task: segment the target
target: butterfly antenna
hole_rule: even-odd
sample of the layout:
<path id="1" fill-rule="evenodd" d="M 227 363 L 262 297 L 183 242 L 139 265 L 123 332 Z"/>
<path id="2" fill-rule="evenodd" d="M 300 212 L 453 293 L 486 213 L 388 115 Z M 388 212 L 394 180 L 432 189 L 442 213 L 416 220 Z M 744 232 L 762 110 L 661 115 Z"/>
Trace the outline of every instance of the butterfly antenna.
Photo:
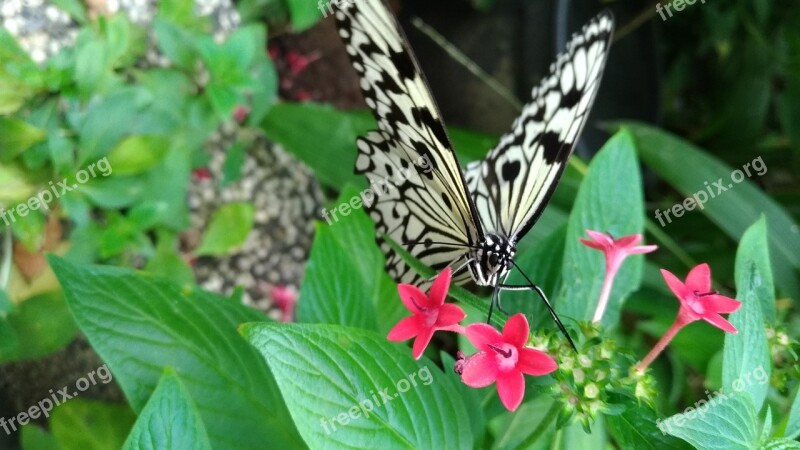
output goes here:
<path id="1" fill-rule="evenodd" d="M 530 286 L 532 288 L 536 291 L 546 306 L 551 316 L 556 323 L 563 335 L 564 335 L 573 349 L 577 354 L 578 350 L 573 340 L 544 293 L 540 287 L 533 283 L 530 279 L 512 259 L 512 263 L 523 276 Z"/>
<path id="2" fill-rule="evenodd" d="M 449 247 L 458 248 L 462 248 L 477 249 L 478 247 L 466 244 L 452 243 L 437 242 L 429 241 L 414 241 L 410 242 L 401 243 L 400 245 L 405 246 L 413 246 L 425 244 L 428 245 L 439 245 Z"/>

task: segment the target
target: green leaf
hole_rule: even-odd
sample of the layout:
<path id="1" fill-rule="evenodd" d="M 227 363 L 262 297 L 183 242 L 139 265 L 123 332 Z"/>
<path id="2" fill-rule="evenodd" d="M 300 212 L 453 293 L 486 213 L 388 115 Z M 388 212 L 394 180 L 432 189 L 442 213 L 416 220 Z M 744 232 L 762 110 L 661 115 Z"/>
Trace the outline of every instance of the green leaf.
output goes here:
<path id="1" fill-rule="evenodd" d="M 224 205 L 214 212 L 203 236 L 201 243 L 195 251 L 195 255 L 224 255 L 243 245 L 253 227 L 255 211 L 253 205 L 248 203 L 231 203 Z"/>
<path id="2" fill-rule="evenodd" d="M 123 448 L 124 450 L 163 449 L 187 449 L 210 450 L 211 446 L 204 425 L 195 405 L 186 389 L 177 375 L 171 369 L 167 369 L 159 382 L 158 386 L 140 414 Z"/>
<path id="3" fill-rule="evenodd" d="M 773 439 L 766 442 L 759 447 L 759 450 L 800 450 L 800 442 L 793 440 L 785 438 L 779 438 L 777 439 Z"/>
<path id="4" fill-rule="evenodd" d="M 490 424 L 490 428 L 496 430 L 494 434 L 496 439 L 491 448 L 493 450 L 511 450 L 515 449 L 536 450 L 549 450 L 554 438 L 555 431 L 554 422 L 550 422 L 546 430 L 540 435 L 540 439 L 531 446 L 521 446 L 530 435 L 537 430 L 541 423 L 548 420 L 547 415 L 554 401 L 547 396 L 542 396 L 523 403 L 514 413 L 504 413 L 494 418 Z M 468 388 L 474 393 L 474 389 Z"/>
<path id="5" fill-rule="evenodd" d="M 365 278 L 359 271 L 355 261 L 361 255 L 340 243 L 335 234 L 336 228 L 317 225 L 315 239 L 306 269 L 297 312 L 298 321 L 308 323 L 325 323 L 345 325 L 372 330 L 377 330 L 376 316 L 373 299 L 377 297 L 382 264 L 372 265 L 372 278 Z"/>
<path id="6" fill-rule="evenodd" d="M 62 447 L 58 443 L 52 434 L 43 428 L 32 424 L 23 425 L 21 432 L 21 450 L 62 450 Z"/>
<path id="7" fill-rule="evenodd" d="M 745 177 L 744 181 L 717 195 L 718 188 L 712 188 L 715 196 L 706 202 L 702 212 L 732 239 L 738 241 L 748 227 L 763 214 L 767 217 L 769 248 L 778 287 L 793 297 L 800 298 L 800 284 L 794 270 L 800 268 L 800 233 L 788 232 L 797 228 L 793 219 L 782 207 Z M 707 192 L 705 183 L 712 184 L 722 178 L 723 185 L 731 183 L 731 173 L 742 168 L 733 168 L 691 144 L 668 133 L 644 124 L 626 123 L 625 125 L 635 137 L 640 157 L 653 171 L 687 197 L 699 192 Z M 766 165 L 759 165 L 764 171 L 751 164 L 750 173 L 755 178 L 767 170 Z M 671 224 L 664 222 L 666 228 Z"/>
<path id="8" fill-rule="evenodd" d="M 137 136 L 131 136 L 121 141 L 108 155 L 108 162 L 115 172 L 119 175 L 130 175 L 142 173 L 150 169 L 159 163 L 165 156 L 169 150 L 170 142 L 167 137 L 159 136 L 135 135 Z"/>
<path id="9" fill-rule="evenodd" d="M 326 17 L 331 16 L 333 11 L 338 7 L 333 0 L 324 0 L 320 3 L 309 0 L 286 0 L 292 24 L 296 32 L 300 32 L 310 28 L 323 18 L 323 14 Z M 323 5 L 323 10 L 320 9 L 320 5 Z"/>
<path id="10" fill-rule="evenodd" d="M 220 184 L 224 187 L 234 182 L 238 181 L 241 177 L 246 155 L 247 147 L 237 142 L 227 151 L 224 163 L 222 168 L 223 178 Z"/>
<path id="11" fill-rule="evenodd" d="M 686 441 L 699 449 L 708 450 L 751 450 L 755 448 L 758 442 L 758 421 L 753 403 L 750 396 L 742 393 L 727 393 L 723 391 L 715 397 L 713 402 L 708 403 L 699 409 L 695 409 L 689 412 L 675 415 L 662 422 L 660 426 L 661 430 Z"/>
<path id="12" fill-rule="evenodd" d="M 658 421 L 656 412 L 649 406 L 642 403 L 631 402 L 623 413 L 619 415 L 606 415 L 605 419 L 608 424 L 608 430 L 620 447 L 624 449 L 633 448 L 640 450 L 676 450 L 689 448 L 686 444 L 678 439 L 667 435 L 657 427 Z"/>
<path id="13" fill-rule="evenodd" d="M 162 279 L 117 268 L 91 266 L 79 267 L 51 255 L 49 261 L 64 291 L 73 316 L 91 344 L 111 370 L 134 410 L 141 411 L 155 388 L 166 366 L 173 367 L 196 403 L 214 448 L 261 449 L 266 441 L 277 448 L 296 448 L 304 446 L 291 421 L 277 386 L 261 356 L 236 334 L 236 327 L 243 322 L 267 320 L 261 313 L 216 295 L 197 290 L 184 289 Z"/>
<path id="14" fill-rule="evenodd" d="M 723 369 L 723 384 L 727 390 L 745 391 L 751 396 L 756 412 L 761 409 L 769 387 L 769 379 L 771 371 L 771 359 L 762 312 L 763 305 L 768 302 L 774 304 L 771 270 L 769 264 L 766 219 L 763 217 L 747 230 L 742 238 L 737 254 L 735 275 L 737 290 L 737 299 L 743 303 L 740 309 L 730 315 L 728 319 L 738 330 L 737 334 L 726 333 L 725 338 Z"/>
<path id="15" fill-rule="evenodd" d="M 797 391 L 799 392 L 795 394 L 795 398 L 788 416 L 787 424 L 785 428 L 784 437 L 791 439 L 794 439 L 800 436 L 800 390 Z"/>
<path id="16" fill-rule="evenodd" d="M 561 314 L 580 320 L 591 320 L 601 291 L 605 269 L 605 260 L 602 252 L 586 246 L 579 241 L 580 237 L 586 237 L 585 230 L 593 230 L 611 233 L 615 238 L 644 232 L 644 220 L 642 184 L 632 135 L 623 129 L 612 137 L 595 156 L 591 162 L 588 173 L 581 184 L 568 224 L 562 276 L 566 281 L 554 306 Z M 602 322 L 608 328 L 618 323 L 624 299 L 638 288 L 641 282 L 644 258 L 640 255 L 632 255 L 625 259 L 616 277 Z"/>
<path id="17" fill-rule="evenodd" d="M 368 331 L 333 325 L 285 324 L 261 324 L 244 324 L 241 332 L 265 357 L 277 380 L 293 418 L 305 440 L 311 448 L 325 448 L 333 442 L 346 443 L 347 447 L 357 449 L 400 448 L 472 449 L 472 435 L 468 432 L 469 420 L 454 384 L 428 359 L 416 363 L 406 348 L 391 344 L 384 337 Z"/>
<path id="18" fill-rule="evenodd" d="M 566 224 L 545 238 L 537 241 L 529 247 L 527 251 L 519 253 L 515 262 L 533 282 L 537 284 L 548 296 L 552 296 L 559 292 L 562 280 L 561 276 L 567 228 Z M 530 322 L 531 329 L 536 329 L 543 326 L 555 326 L 545 305 L 534 292 L 526 292 L 522 295 L 512 291 L 502 293 L 502 304 L 507 311 L 518 311 L 526 314 Z M 516 270 L 509 277 L 508 284 L 525 284 L 527 280 Z"/>
<path id="19" fill-rule="evenodd" d="M 63 450 L 107 450 L 121 447 L 129 431 L 135 420 L 135 416 L 127 405 L 119 405 L 81 399 L 72 399 L 54 409 L 50 421 L 50 425 L 53 435 Z"/>
<path id="20" fill-rule="evenodd" d="M 33 296 L 20 303 L 18 307 L 8 314 L 6 333 L 10 334 L 17 344 L 8 348 L 0 347 L 0 362 L 4 362 L 33 359 L 43 357 L 63 348 L 74 339 L 78 331 L 76 324 L 72 318 L 62 295 L 56 291 Z"/>
<path id="21" fill-rule="evenodd" d="M 88 22 L 84 5 L 78 0 L 50 0 L 53 5 L 66 12 L 79 23 L 83 25 Z"/>
<path id="22" fill-rule="evenodd" d="M 195 70 L 195 62 L 198 56 L 191 34 L 185 29 L 168 20 L 166 20 L 160 17 L 156 17 L 153 22 L 153 30 L 156 41 L 158 47 L 165 56 L 178 67 L 187 70 L 191 71 Z"/>
<path id="23" fill-rule="evenodd" d="M 8 162 L 14 159 L 20 154 L 34 145 L 45 140 L 47 136 L 46 130 L 35 127 L 22 120 L 9 117 L 0 117 L 0 161 L 4 162 Z"/>

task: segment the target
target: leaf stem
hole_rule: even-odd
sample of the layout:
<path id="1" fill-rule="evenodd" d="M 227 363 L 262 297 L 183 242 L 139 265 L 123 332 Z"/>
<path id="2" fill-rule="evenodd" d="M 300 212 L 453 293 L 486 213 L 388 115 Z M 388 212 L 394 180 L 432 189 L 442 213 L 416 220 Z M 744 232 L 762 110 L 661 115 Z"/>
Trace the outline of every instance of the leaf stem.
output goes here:
<path id="1" fill-rule="evenodd" d="M 510 104 L 518 111 L 522 111 L 523 103 L 511 92 L 496 79 L 487 73 L 454 45 L 432 27 L 426 24 L 423 20 L 415 16 L 412 20 L 412 25 L 418 29 L 438 45 L 456 61 L 471 73 L 486 84 L 491 89 Z"/>

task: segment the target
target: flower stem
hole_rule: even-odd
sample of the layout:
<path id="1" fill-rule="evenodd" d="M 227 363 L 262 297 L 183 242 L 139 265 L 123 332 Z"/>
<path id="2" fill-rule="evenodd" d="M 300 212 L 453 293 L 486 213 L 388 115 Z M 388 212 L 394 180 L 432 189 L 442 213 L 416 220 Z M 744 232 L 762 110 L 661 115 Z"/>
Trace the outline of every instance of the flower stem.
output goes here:
<path id="1" fill-rule="evenodd" d="M 606 309 L 610 295 L 611 290 L 616 273 L 616 271 L 607 271 L 602 287 L 593 319 L 592 323 L 599 323 L 602 319 Z"/>
<path id="2" fill-rule="evenodd" d="M 642 374 L 646 369 L 667 346 L 678 332 L 685 324 L 685 323 L 678 318 L 641 362 L 637 363 L 636 370 Z"/>
<path id="3" fill-rule="evenodd" d="M 555 400 L 548 411 L 546 413 L 542 420 L 533 432 L 521 443 L 515 449 L 525 449 L 529 448 L 541 438 L 544 433 L 558 416 L 562 405 L 559 401 Z"/>

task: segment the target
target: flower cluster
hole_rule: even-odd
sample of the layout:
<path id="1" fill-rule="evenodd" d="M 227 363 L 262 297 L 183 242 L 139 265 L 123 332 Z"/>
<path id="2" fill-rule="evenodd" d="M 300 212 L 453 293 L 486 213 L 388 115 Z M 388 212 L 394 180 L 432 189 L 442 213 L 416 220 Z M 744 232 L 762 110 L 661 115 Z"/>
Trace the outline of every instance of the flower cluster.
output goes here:
<path id="1" fill-rule="evenodd" d="M 513 315 L 506 323 L 501 333 L 488 324 L 478 323 L 464 327 L 459 324 L 467 315 L 457 305 L 445 303 L 452 275 L 451 268 L 446 268 L 434 281 L 427 295 L 414 285 L 400 284 L 398 290 L 402 303 L 413 314 L 403 319 L 389 332 L 388 339 L 392 341 L 402 341 L 414 338 L 412 353 L 415 359 L 419 359 L 436 331 L 448 331 L 464 334 L 479 351 L 468 357 L 462 356 L 456 364 L 456 370 L 462 377 L 462 381 L 470 387 L 481 388 L 495 383 L 499 397 L 506 408 L 513 411 L 521 404 L 525 390 L 524 374 L 538 376 L 553 372 L 556 368 L 556 362 L 542 351 L 526 346 L 530 332 L 527 320 L 523 314 Z"/>
<path id="2" fill-rule="evenodd" d="M 455 369 L 467 386 L 480 388 L 495 384 L 501 402 L 510 411 L 516 410 L 523 400 L 525 389 L 524 375 L 540 376 L 552 373 L 556 381 L 553 392 L 563 402 L 559 421 L 562 425 L 576 417 L 588 429 L 598 413 L 621 414 L 625 396 L 653 405 L 654 392 L 652 377 L 645 375 L 646 368 L 659 355 L 681 328 L 694 321 L 702 320 L 727 332 L 736 333 L 735 327 L 720 315 L 736 311 L 742 303 L 711 290 L 711 273 L 708 264 L 701 264 L 692 269 L 684 282 L 667 270 L 660 271 L 667 285 L 681 303 L 675 322 L 644 359 L 634 366 L 635 356 L 617 345 L 613 339 L 601 339 L 601 322 L 607 306 L 614 280 L 626 257 L 630 255 L 649 253 L 657 249 L 656 245 L 639 245 L 643 237 L 639 234 L 614 238 L 598 231 L 586 230 L 590 239 L 580 239 L 585 246 L 602 251 L 605 257 L 605 277 L 592 322 L 581 323 L 582 343 L 579 353 L 572 353 L 566 342 L 552 335 L 540 334 L 530 335 L 529 323 L 523 314 L 516 314 L 508 319 L 501 332 L 486 323 L 475 323 L 464 327 L 459 323 L 467 316 L 459 306 L 445 302 L 452 276 L 449 267 L 438 275 L 427 294 L 413 285 L 399 284 L 398 289 L 402 302 L 412 315 L 401 320 L 389 333 L 388 339 L 394 341 L 414 339 L 412 354 L 418 360 L 438 330 L 463 334 L 476 347 L 477 353 L 468 356 L 459 351 Z M 561 356 L 560 365 L 544 351 Z"/>

